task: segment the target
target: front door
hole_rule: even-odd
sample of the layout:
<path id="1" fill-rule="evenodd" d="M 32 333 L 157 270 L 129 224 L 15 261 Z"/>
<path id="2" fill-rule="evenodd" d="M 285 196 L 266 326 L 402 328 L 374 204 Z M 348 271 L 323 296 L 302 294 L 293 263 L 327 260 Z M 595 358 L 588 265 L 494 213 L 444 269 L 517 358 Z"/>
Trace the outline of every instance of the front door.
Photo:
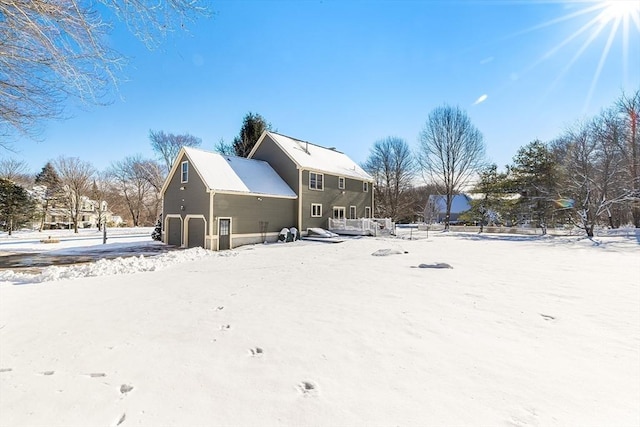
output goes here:
<path id="1" fill-rule="evenodd" d="M 218 234 L 219 246 L 219 250 L 225 250 L 230 249 L 230 219 L 220 219 L 219 222 Z"/>

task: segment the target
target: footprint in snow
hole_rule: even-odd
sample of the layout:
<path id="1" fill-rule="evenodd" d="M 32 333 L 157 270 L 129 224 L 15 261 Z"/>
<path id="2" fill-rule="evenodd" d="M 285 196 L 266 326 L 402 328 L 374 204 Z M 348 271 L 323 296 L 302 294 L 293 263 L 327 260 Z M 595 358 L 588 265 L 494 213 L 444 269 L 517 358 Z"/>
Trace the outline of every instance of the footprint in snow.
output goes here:
<path id="1" fill-rule="evenodd" d="M 299 390 L 304 396 L 310 396 L 317 395 L 318 391 L 318 389 L 317 385 L 312 382 L 308 381 L 304 381 L 297 385 Z"/>
<path id="2" fill-rule="evenodd" d="M 250 354 L 255 357 L 257 356 L 261 356 L 263 353 L 263 349 L 259 347 L 254 348 L 250 349 Z"/>

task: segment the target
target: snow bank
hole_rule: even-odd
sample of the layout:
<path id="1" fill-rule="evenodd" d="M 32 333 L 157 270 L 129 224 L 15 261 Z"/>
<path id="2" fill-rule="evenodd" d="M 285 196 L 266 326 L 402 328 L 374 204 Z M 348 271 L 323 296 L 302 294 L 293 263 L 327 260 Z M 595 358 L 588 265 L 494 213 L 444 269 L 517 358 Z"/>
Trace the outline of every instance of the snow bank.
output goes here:
<path id="1" fill-rule="evenodd" d="M 160 270 L 176 264 L 208 257 L 215 256 L 221 254 L 200 248 L 187 249 L 189 250 L 176 251 L 150 257 L 141 256 L 135 257 L 122 257 L 110 260 L 104 258 L 94 262 L 61 267 L 55 266 L 48 267 L 38 274 L 23 273 L 10 270 L 0 271 L 0 284 L 4 283 L 21 284 L 38 283 L 66 279 L 74 279 L 86 277 L 125 274 L 129 274 L 139 272 Z M 229 252 L 224 255 L 235 254 L 235 252 Z"/>

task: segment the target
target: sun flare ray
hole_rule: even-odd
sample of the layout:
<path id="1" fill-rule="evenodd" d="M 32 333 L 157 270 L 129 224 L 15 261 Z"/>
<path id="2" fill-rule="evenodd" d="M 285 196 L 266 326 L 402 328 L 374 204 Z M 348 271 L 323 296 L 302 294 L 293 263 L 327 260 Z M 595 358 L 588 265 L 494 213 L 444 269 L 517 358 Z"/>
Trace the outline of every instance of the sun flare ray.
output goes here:
<path id="1" fill-rule="evenodd" d="M 630 51 L 636 52 L 640 38 L 640 0 L 551 0 L 552 3 L 560 3 L 568 5 L 581 5 L 579 9 L 520 31 L 507 37 L 519 36 L 553 26 L 582 20 L 587 21 L 551 48 L 547 50 L 522 71 L 520 75 L 527 74 L 544 62 L 564 52 L 570 58 L 544 92 L 542 96 L 544 98 L 550 95 L 561 80 L 565 78 L 569 71 L 590 47 L 600 44 L 595 42 L 602 37 L 607 37 L 598 59 L 585 99 L 583 108 L 586 113 L 595 92 L 616 40 L 620 40 L 622 56 L 621 61 L 622 66 L 621 75 L 622 83 L 626 85 L 629 81 L 629 68 L 637 66 L 630 63 Z M 568 51 L 575 42 L 581 43 L 572 54 Z"/>

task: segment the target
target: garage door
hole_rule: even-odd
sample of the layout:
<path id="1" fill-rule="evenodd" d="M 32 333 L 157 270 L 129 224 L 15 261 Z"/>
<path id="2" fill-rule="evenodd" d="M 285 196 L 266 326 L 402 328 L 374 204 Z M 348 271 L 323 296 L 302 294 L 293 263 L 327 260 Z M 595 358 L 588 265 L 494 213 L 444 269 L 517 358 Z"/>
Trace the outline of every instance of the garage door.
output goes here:
<path id="1" fill-rule="evenodd" d="M 204 219 L 200 218 L 190 218 L 188 221 L 188 234 L 187 245 L 189 248 L 198 247 L 205 247 L 205 223 Z"/>
<path id="2" fill-rule="evenodd" d="M 167 242 L 169 245 L 182 246 L 182 222 L 180 218 L 168 218 L 167 228 L 166 232 L 168 237 Z"/>

